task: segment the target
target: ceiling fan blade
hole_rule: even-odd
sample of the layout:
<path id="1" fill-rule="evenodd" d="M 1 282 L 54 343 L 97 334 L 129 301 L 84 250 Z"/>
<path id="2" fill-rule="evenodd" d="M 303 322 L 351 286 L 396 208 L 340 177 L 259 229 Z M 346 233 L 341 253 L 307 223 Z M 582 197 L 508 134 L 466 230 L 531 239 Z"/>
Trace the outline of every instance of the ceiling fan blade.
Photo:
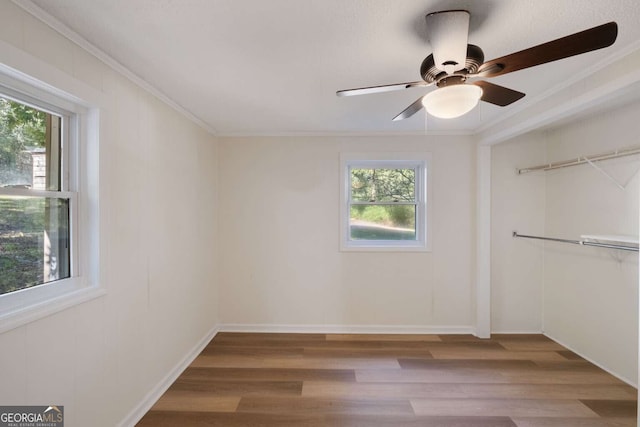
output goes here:
<path id="1" fill-rule="evenodd" d="M 423 108 L 422 100 L 425 96 L 422 96 L 400 113 L 392 119 L 395 121 L 402 120 L 412 116 Z"/>
<path id="2" fill-rule="evenodd" d="M 347 96 L 360 95 L 393 91 L 405 89 L 415 87 L 425 87 L 431 84 L 424 81 L 418 81 L 414 82 L 411 82 L 377 86 L 358 88 L 342 90 L 337 91 L 336 94 L 338 96 Z"/>
<path id="3" fill-rule="evenodd" d="M 486 62 L 480 67 L 477 74 L 483 77 L 493 77 L 535 66 L 573 56 L 610 46 L 614 43 L 617 37 L 618 28 L 616 22 L 611 22 L 533 47 Z"/>
<path id="4" fill-rule="evenodd" d="M 477 81 L 472 83 L 473 84 L 482 88 L 483 92 L 481 100 L 499 106 L 506 106 L 515 102 L 525 96 L 525 94 L 521 92 L 498 85 L 484 81 Z"/>

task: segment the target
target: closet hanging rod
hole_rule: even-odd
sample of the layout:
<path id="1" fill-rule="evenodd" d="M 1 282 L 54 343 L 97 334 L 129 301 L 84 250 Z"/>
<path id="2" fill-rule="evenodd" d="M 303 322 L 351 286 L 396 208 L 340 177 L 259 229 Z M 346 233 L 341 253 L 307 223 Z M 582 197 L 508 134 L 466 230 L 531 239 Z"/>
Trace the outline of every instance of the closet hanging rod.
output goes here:
<path id="1" fill-rule="evenodd" d="M 601 154 L 590 156 L 580 156 L 577 158 L 565 161 L 551 163 L 525 168 L 517 169 L 517 174 L 522 174 L 542 170 L 546 171 L 556 169 L 583 164 L 596 161 L 606 160 L 638 154 L 640 154 L 640 147 L 623 149 Z"/>
<path id="2" fill-rule="evenodd" d="M 623 245 L 619 245 L 604 243 L 594 242 L 582 240 L 575 240 L 555 238 L 528 235 L 518 234 L 517 231 L 513 231 L 512 237 L 517 238 L 525 238 L 543 240 L 559 242 L 587 246 L 591 246 L 622 250 L 637 252 L 640 251 L 638 247 L 627 246 Z"/>

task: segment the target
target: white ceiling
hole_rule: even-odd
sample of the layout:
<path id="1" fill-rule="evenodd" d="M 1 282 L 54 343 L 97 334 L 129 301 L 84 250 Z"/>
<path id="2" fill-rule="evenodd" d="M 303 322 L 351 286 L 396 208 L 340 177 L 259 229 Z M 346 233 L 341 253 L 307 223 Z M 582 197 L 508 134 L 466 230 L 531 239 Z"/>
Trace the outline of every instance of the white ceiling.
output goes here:
<path id="1" fill-rule="evenodd" d="M 577 74 L 630 48 L 640 40 L 640 1 L 633 0 L 267 0 L 33 0 L 34 3 L 204 122 L 219 135 L 386 133 L 426 133 L 478 131 L 497 122 L 511 111 L 531 105 Z M 495 78 L 490 81 L 527 93 L 526 97 L 511 106 L 503 108 L 484 103 L 464 117 L 448 121 L 427 117 L 423 111 L 404 121 L 392 122 L 391 118 L 432 88 L 415 88 L 397 92 L 339 98 L 334 93 L 340 89 L 419 80 L 419 66 L 431 50 L 425 35 L 424 14 L 447 9 L 468 9 L 471 13 L 470 43 L 478 45 L 484 50 L 486 60 L 498 57 L 611 21 L 619 24 L 619 37 L 612 47 Z"/>

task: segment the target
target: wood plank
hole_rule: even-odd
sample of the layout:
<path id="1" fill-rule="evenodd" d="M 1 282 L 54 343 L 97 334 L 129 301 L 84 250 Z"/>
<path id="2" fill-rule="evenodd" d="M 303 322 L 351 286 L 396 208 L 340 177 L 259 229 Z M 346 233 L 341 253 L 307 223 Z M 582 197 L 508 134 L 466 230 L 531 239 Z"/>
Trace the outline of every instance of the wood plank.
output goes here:
<path id="1" fill-rule="evenodd" d="M 500 373 L 508 382 L 516 383 L 547 384 L 616 384 L 620 385 L 624 384 L 622 381 L 604 372 L 590 372 L 558 371 L 531 370 L 533 371 L 526 371 L 516 372 L 504 371 Z"/>
<path id="2" fill-rule="evenodd" d="M 177 426 L 220 427 L 316 427 L 339 426 L 368 427 L 516 427 L 515 423 L 508 417 L 418 417 L 411 415 L 364 415 L 342 414 L 295 414 L 231 413 L 183 412 L 155 412 L 151 411 L 136 426 L 141 427 L 173 427 Z"/>
<path id="3" fill-rule="evenodd" d="M 602 417 L 627 418 L 637 418 L 637 403 L 629 400 L 603 400 L 600 399 L 596 400 L 582 400 L 580 401 Z"/>
<path id="4" fill-rule="evenodd" d="M 224 355 L 200 355 L 192 362 L 191 367 L 225 368 L 259 368 L 264 367 L 264 357 L 252 356 Z"/>
<path id="5" fill-rule="evenodd" d="M 355 370 L 307 369 L 277 368 L 208 368 L 194 367 L 190 366 L 181 374 L 180 379 L 196 379 L 211 380 L 256 381 L 330 381 L 355 382 Z"/>
<path id="6" fill-rule="evenodd" d="M 269 413 L 310 414 L 339 414 L 362 415 L 414 415 L 412 407 L 408 400 L 362 399 L 330 399 L 297 397 L 293 398 L 275 397 L 242 397 L 237 407 L 236 412 L 247 412 L 265 414 Z"/>
<path id="7" fill-rule="evenodd" d="M 173 411 L 177 410 L 184 411 L 211 412 L 234 412 L 240 401 L 240 396 L 217 396 L 213 394 L 189 391 L 180 391 L 168 390 L 154 405 L 151 410 L 154 411 Z"/>
<path id="8" fill-rule="evenodd" d="M 326 335 L 326 339 L 313 338 L 307 339 L 303 336 L 298 339 L 293 339 L 289 336 L 278 334 L 273 337 L 263 334 L 249 334 L 252 338 L 223 335 L 225 336 L 216 336 L 209 346 L 227 345 L 232 346 L 289 347 L 348 348 L 376 348 L 385 347 L 408 348 L 423 348 L 441 345 L 452 346 L 452 345 L 477 347 L 484 346 L 495 348 L 503 348 L 498 341 L 494 340 L 467 339 L 458 341 L 451 340 L 443 341 L 439 335 L 425 335 L 369 334 L 365 335 L 349 334 L 340 334 Z"/>
<path id="9" fill-rule="evenodd" d="M 592 372 L 606 373 L 607 372 L 583 359 L 577 360 L 551 361 L 534 361 L 534 363 L 540 370 L 549 371 L 557 371 Z"/>
<path id="10" fill-rule="evenodd" d="M 185 412 L 181 411 L 165 412 L 151 411 L 135 426 L 140 427 L 185 427 L 189 426 L 200 427 L 295 427 L 303 426 L 308 427 L 319 427 L 326 426 L 324 416 L 320 415 L 298 414 L 266 414 L 210 412 Z"/>
<path id="11" fill-rule="evenodd" d="M 552 342 L 554 341 L 542 334 L 492 334 L 489 339 L 483 338 L 479 338 L 473 335 L 467 334 L 439 334 L 440 339 L 444 342 L 499 342 L 500 340 L 519 341 L 531 342 L 535 341 L 540 342 Z"/>
<path id="12" fill-rule="evenodd" d="M 539 369 L 541 366 L 530 360 L 513 360 L 475 359 L 444 359 L 422 358 L 398 358 L 398 362 L 403 369 L 446 369 L 450 370 L 461 369 L 475 369 L 498 370 L 532 370 Z"/>
<path id="13" fill-rule="evenodd" d="M 560 350 L 562 351 L 557 351 L 558 353 L 559 354 L 569 360 L 584 360 L 584 359 L 575 353 L 569 350 Z"/>
<path id="14" fill-rule="evenodd" d="M 221 345 L 239 347 L 259 347 L 268 348 L 272 347 L 281 348 L 293 347 L 294 348 L 338 348 L 361 349 L 391 348 L 406 349 L 428 349 L 434 346 L 441 346 L 445 344 L 437 341 L 415 340 L 388 340 L 390 341 L 355 339 L 353 341 L 341 340 L 311 340 L 269 339 L 261 338 L 253 340 L 249 340 L 227 339 L 223 338 L 216 340 L 215 345 Z M 504 349 L 498 342 L 479 342 L 474 346 L 485 346 L 498 349 Z M 459 343 L 456 345 L 465 345 L 469 346 L 472 343 Z M 455 344 L 447 344 L 450 346 Z"/>
<path id="15" fill-rule="evenodd" d="M 408 342 L 414 341 L 425 342 L 442 342 L 441 338 L 437 335 L 429 334 L 413 334 L 409 335 L 405 334 L 326 334 L 326 341 L 346 341 L 350 342 L 357 341 L 383 341 L 387 342 L 391 341 Z"/>
<path id="16" fill-rule="evenodd" d="M 208 346 L 199 354 L 202 356 L 207 356 L 224 355 L 257 357 L 270 356 L 302 356 L 304 353 L 304 347 L 269 347 L 247 346 L 217 345 L 215 346 Z"/>
<path id="17" fill-rule="evenodd" d="M 455 415 L 480 416 L 484 415 L 491 416 L 527 417 L 535 416 L 544 417 L 598 417 L 596 413 L 578 400 L 560 399 L 411 399 L 411 403 L 416 415 L 435 416 L 450 416 Z M 243 404 L 241 399 L 239 407 Z"/>
<path id="18" fill-rule="evenodd" d="M 197 357 L 190 366 L 197 367 L 222 368 L 261 368 L 314 369 L 381 369 L 400 368 L 397 359 L 388 357 L 386 358 L 359 358 L 321 357 L 280 357 L 276 356 L 272 357 L 236 356 L 232 355 L 203 355 Z"/>
<path id="19" fill-rule="evenodd" d="M 512 351 L 551 351 L 556 352 L 565 350 L 565 348 L 559 344 L 554 342 L 544 341 L 532 341 L 530 342 L 519 340 L 514 341 L 510 340 L 499 340 L 498 342 L 506 349 Z"/>
<path id="20" fill-rule="evenodd" d="M 370 348 L 348 348 L 350 347 L 340 348 L 312 347 L 304 347 L 304 355 L 310 357 L 326 357 L 357 358 L 400 357 L 409 358 L 433 358 L 428 348 L 402 348 L 392 347 Z"/>
<path id="21" fill-rule="evenodd" d="M 301 396 L 303 381 L 235 381 L 207 380 L 199 379 L 193 380 L 180 377 L 172 385 L 169 390 L 174 391 L 184 391 L 205 392 L 209 395 L 218 396 L 278 395 L 284 395 Z"/>
<path id="22" fill-rule="evenodd" d="M 286 359 L 272 358 L 264 360 L 263 366 L 267 368 L 280 368 L 285 367 L 295 369 L 299 368 L 310 369 L 385 369 L 401 368 L 396 358 L 351 358 L 329 357 L 305 357 L 300 358 L 295 358 Z"/>
<path id="23" fill-rule="evenodd" d="M 437 359 L 480 359 L 509 360 L 567 360 L 555 351 L 513 351 L 486 349 L 482 348 L 475 349 L 471 348 L 459 349 L 439 349 L 431 348 L 430 351 L 433 357 Z"/>
<path id="24" fill-rule="evenodd" d="M 510 381 L 497 371 L 463 369 L 457 370 L 435 370 L 413 369 L 357 369 L 355 372 L 357 382 L 376 382 L 399 383 L 505 383 Z"/>
<path id="25" fill-rule="evenodd" d="M 459 416 L 441 417 L 422 417 L 402 415 L 396 415 L 392 416 L 384 415 L 327 415 L 325 419 L 324 427 L 328 426 L 371 427 L 515 427 L 515 423 L 508 417 L 478 417 L 474 416 L 468 417 Z"/>
<path id="26" fill-rule="evenodd" d="M 518 427 L 637 427 L 637 423 L 636 419 L 630 418 L 556 418 L 534 417 L 514 417 L 513 420 Z"/>
<path id="27" fill-rule="evenodd" d="M 611 400 L 623 400 L 635 403 L 637 394 L 633 388 L 627 386 L 613 385 L 599 385 L 565 384 L 554 385 L 542 384 L 492 384 L 480 383 L 476 384 L 462 383 L 455 384 L 447 383 L 366 383 L 356 382 L 352 383 L 323 381 L 305 381 L 302 388 L 302 396 L 306 397 L 373 398 L 377 397 L 388 398 L 419 399 L 417 398 L 480 399 L 484 398 L 499 399 L 517 398 L 524 399 L 600 399 L 604 397 Z"/>

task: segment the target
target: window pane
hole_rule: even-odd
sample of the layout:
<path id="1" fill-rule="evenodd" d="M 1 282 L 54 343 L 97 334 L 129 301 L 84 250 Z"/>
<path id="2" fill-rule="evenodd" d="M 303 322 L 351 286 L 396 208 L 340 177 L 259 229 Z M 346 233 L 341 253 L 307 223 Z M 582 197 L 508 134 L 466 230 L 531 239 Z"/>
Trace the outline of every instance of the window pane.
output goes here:
<path id="1" fill-rule="evenodd" d="M 416 209 L 415 205 L 352 205 L 350 215 L 350 239 L 355 240 L 416 240 L 415 219 L 415 215 Z"/>
<path id="2" fill-rule="evenodd" d="M 415 201 L 415 169 L 384 169 L 380 168 L 372 169 L 359 169 L 351 169 L 351 200 L 355 201 L 378 202 L 390 202 L 407 201 L 411 202 Z"/>
<path id="3" fill-rule="evenodd" d="M 11 100 L 0 98 L 0 187 L 8 187 L 58 191 L 61 189 L 60 180 L 60 166 L 61 162 L 60 145 L 61 118 Z"/>
<path id="4" fill-rule="evenodd" d="M 69 200 L 53 198 L 0 196 L 0 294 L 11 292 L 65 278 L 70 277 L 69 234 Z"/>

